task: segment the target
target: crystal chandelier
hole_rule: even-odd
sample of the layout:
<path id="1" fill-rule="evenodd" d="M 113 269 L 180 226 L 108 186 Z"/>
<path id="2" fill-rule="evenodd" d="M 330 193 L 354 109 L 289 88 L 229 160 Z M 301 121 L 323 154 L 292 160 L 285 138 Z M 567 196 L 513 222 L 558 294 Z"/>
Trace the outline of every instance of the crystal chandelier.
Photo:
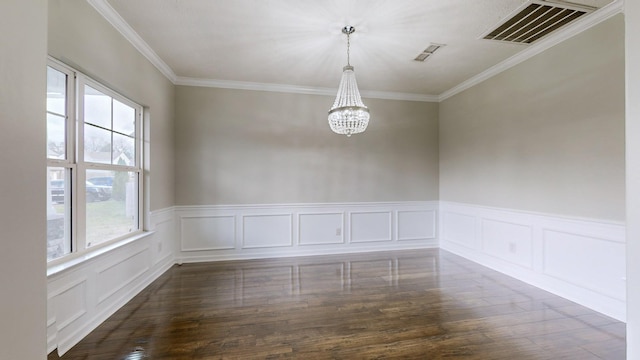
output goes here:
<path id="1" fill-rule="evenodd" d="M 328 114 L 328 121 L 331 128 L 335 133 L 347 135 L 349 137 L 353 134 L 364 132 L 368 125 L 370 116 L 369 110 L 363 103 L 358 89 L 353 66 L 350 65 L 350 35 L 355 32 L 355 28 L 351 26 L 345 26 L 341 32 L 347 35 L 347 65 L 343 67 L 343 72 L 336 99 Z"/>

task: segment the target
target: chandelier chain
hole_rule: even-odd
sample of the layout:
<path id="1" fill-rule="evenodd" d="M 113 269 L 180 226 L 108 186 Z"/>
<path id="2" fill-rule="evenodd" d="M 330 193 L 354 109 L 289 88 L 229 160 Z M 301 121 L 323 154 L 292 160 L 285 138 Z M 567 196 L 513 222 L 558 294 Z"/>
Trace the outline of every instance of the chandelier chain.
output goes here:
<path id="1" fill-rule="evenodd" d="M 350 66 L 350 32 L 347 32 L 347 66 Z"/>

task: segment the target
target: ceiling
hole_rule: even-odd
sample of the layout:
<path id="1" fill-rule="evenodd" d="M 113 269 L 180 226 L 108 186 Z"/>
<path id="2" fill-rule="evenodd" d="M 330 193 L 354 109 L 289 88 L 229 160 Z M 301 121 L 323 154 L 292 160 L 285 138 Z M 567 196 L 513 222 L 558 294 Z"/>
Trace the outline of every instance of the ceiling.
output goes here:
<path id="1" fill-rule="evenodd" d="M 480 36 L 528 0 L 187 0 L 88 0 L 96 7 L 108 8 L 119 20 L 119 26 L 124 28 L 153 56 L 157 55 L 156 66 L 165 68 L 165 74 L 175 79 L 215 81 L 219 84 L 255 84 L 309 88 L 335 89 L 340 79 L 342 67 L 346 64 L 346 37 L 340 30 L 346 25 L 353 25 L 357 30 L 351 37 L 351 59 L 361 91 L 437 96 L 532 46 L 481 40 Z M 424 63 L 412 60 L 431 43 L 446 44 Z M 601 8 L 614 0 L 572 0 L 572 2 Z"/>

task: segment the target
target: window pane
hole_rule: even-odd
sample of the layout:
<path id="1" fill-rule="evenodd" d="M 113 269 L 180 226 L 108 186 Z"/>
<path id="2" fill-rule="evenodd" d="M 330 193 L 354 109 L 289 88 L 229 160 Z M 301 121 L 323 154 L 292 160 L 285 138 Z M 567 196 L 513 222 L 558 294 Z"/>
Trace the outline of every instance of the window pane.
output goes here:
<path id="1" fill-rule="evenodd" d="M 91 125 L 85 124 L 84 129 L 84 160 L 88 162 L 111 164 L 111 131 L 105 130 Z"/>
<path id="2" fill-rule="evenodd" d="M 104 94 L 94 89 L 89 86 L 85 86 L 84 103 L 84 119 L 85 123 L 89 123 L 108 129 L 112 129 L 111 122 L 111 97 Z"/>
<path id="3" fill-rule="evenodd" d="M 54 159 L 66 159 L 66 117 L 47 113 L 47 157 Z"/>
<path id="4" fill-rule="evenodd" d="M 118 101 L 114 99 L 113 102 L 113 131 L 119 132 L 123 134 L 131 136 L 135 136 L 135 109 Z"/>
<path id="5" fill-rule="evenodd" d="M 86 185 L 86 231 L 87 247 L 92 246 L 122 236 L 139 229 L 138 214 L 138 176 L 136 172 L 97 170 L 87 170 L 86 176 L 87 180 Z"/>
<path id="6" fill-rule="evenodd" d="M 118 165 L 126 165 L 131 166 L 135 165 L 135 143 L 133 138 L 115 133 L 113 135 L 113 164 Z"/>
<path id="7" fill-rule="evenodd" d="M 47 260 L 52 260 L 58 258 L 71 252 L 70 223 L 70 199 L 71 201 L 70 182 L 69 169 L 54 167 L 47 167 Z"/>
<path id="8" fill-rule="evenodd" d="M 63 73 L 50 67 L 47 67 L 47 111 L 62 115 L 66 115 L 66 74 Z"/>

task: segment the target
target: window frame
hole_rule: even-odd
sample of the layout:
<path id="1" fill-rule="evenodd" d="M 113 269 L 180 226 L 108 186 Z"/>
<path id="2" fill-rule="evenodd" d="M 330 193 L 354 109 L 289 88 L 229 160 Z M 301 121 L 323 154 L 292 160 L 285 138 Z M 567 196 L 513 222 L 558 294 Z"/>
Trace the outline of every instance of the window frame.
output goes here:
<path id="1" fill-rule="evenodd" d="M 65 181 L 66 192 L 65 197 L 70 196 L 69 207 L 65 227 L 69 226 L 70 246 L 70 252 L 56 258 L 47 261 L 48 266 L 56 265 L 81 256 L 85 256 L 96 250 L 123 240 L 139 236 L 146 231 L 145 226 L 145 195 L 144 191 L 145 175 L 144 164 L 145 158 L 144 149 L 144 107 L 116 91 L 73 68 L 49 56 L 47 66 L 67 75 L 66 109 L 65 136 L 65 145 L 66 155 L 65 159 L 52 159 L 45 154 L 47 161 L 46 167 L 63 167 L 70 175 L 70 181 Z M 88 243 L 86 234 L 87 222 L 86 185 L 86 172 L 92 170 L 117 171 L 125 171 L 134 173 L 137 179 L 137 208 L 136 215 L 137 229 L 120 236 L 99 242 L 92 245 Z M 112 98 L 112 110 L 114 99 L 130 107 L 135 110 L 134 160 L 133 165 L 104 164 L 85 161 L 84 146 L 84 94 L 86 85 Z M 113 110 L 111 117 L 113 129 Z M 112 128 L 111 133 L 112 140 L 114 132 Z M 50 191 L 46 195 L 51 197 Z M 49 176 L 47 172 L 47 183 Z"/>
<path id="2" fill-rule="evenodd" d="M 75 101 L 70 100 L 76 92 L 75 71 L 68 66 L 56 60 L 50 58 L 47 62 L 47 66 L 66 75 L 65 108 L 65 155 L 64 159 L 57 159 L 48 157 L 48 144 L 47 142 L 45 156 L 47 169 L 51 167 L 57 167 L 65 169 L 65 173 L 68 177 L 68 180 L 65 176 L 65 198 L 69 197 L 68 208 L 65 209 L 65 237 L 65 241 L 69 246 L 69 252 L 59 257 L 49 260 L 48 258 L 48 263 L 71 256 L 77 248 L 77 228 L 76 224 L 73 220 L 73 209 L 76 208 L 76 198 L 74 195 L 73 187 L 77 182 L 76 176 L 77 172 L 75 145 L 75 127 L 76 109 L 74 105 Z M 47 170 L 47 189 L 50 190 L 50 184 L 49 175 Z M 51 197 L 51 191 L 48 191 L 46 196 Z M 51 114 L 47 108 L 46 114 Z"/>

